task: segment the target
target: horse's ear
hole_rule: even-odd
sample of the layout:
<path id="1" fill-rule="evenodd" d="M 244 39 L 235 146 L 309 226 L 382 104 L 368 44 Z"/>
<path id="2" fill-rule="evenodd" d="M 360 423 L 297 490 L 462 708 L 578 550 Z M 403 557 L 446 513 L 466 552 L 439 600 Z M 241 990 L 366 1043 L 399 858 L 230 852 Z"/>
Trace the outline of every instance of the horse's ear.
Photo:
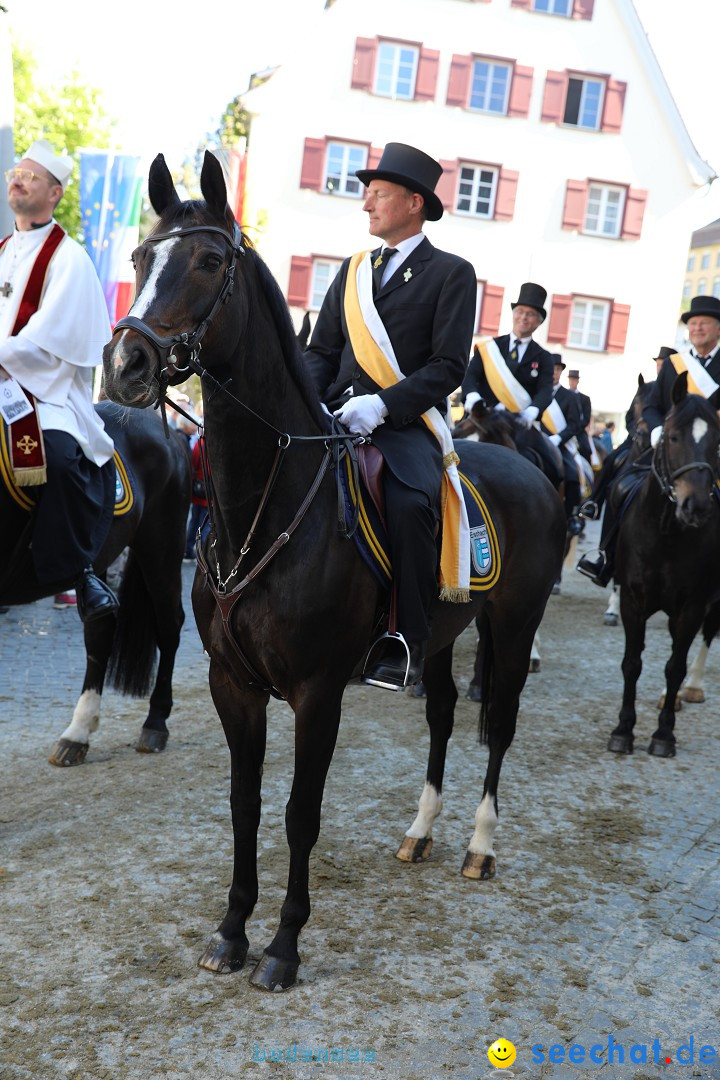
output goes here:
<path id="1" fill-rule="evenodd" d="M 202 193 L 208 207 L 217 217 L 222 218 L 226 217 L 227 203 L 227 193 L 225 180 L 222 167 L 215 155 L 206 150 L 204 156 L 200 182 Z"/>
<path id="2" fill-rule="evenodd" d="M 687 372 L 683 370 L 677 377 L 673 385 L 671 397 L 674 405 L 676 405 L 684 399 L 686 398 L 688 392 L 687 387 Z"/>
<path id="3" fill-rule="evenodd" d="M 645 384 L 645 381 L 643 376 L 640 372 L 640 374 L 638 374 L 638 390 L 642 390 Z"/>
<path id="4" fill-rule="evenodd" d="M 175 189 L 173 181 L 163 155 L 159 153 L 150 166 L 149 177 L 149 188 L 148 192 L 151 205 L 160 217 L 168 207 L 174 207 L 180 204 L 180 200 Z"/>

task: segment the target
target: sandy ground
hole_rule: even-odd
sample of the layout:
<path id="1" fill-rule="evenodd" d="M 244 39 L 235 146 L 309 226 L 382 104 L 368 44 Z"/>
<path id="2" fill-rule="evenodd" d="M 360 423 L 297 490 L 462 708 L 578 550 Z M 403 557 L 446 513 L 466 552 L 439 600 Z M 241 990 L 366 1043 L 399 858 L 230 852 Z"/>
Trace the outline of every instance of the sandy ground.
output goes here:
<path id="1" fill-rule="evenodd" d="M 603 594 L 579 575 L 566 572 L 561 596 L 551 598 L 542 631 L 543 670 L 527 680 L 517 732 L 501 777 L 497 880 L 475 884 L 459 874 L 480 793 L 487 752 L 476 743 L 477 708 L 462 697 L 473 665 L 474 631 L 466 631 L 456 650 L 456 677 L 461 693 L 446 774 L 445 801 L 429 863 L 412 867 L 393 858 L 422 791 L 427 744 L 423 701 L 370 688 L 350 687 L 324 804 L 323 829 L 311 861 L 312 917 L 301 938 L 301 983 L 287 994 L 267 995 L 250 987 L 247 974 L 274 933 L 288 869 L 283 817 L 292 772 L 292 718 L 285 704 L 271 702 L 259 860 L 262 893 L 250 927 L 250 965 L 237 975 L 214 977 L 196 967 L 198 956 L 224 913 L 231 870 L 228 753 L 206 686 L 206 664 L 189 617 L 176 679 L 170 743 L 163 755 L 137 755 L 131 747 L 145 712 L 141 703 L 109 694 L 85 766 L 63 770 L 47 765 L 48 751 L 68 721 L 81 677 L 76 616 L 52 611 L 50 600 L 9 613 L 0 626 L 4 679 L 0 695 L 0 740 L 6 772 L 0 795 L 0 1077 L 4 1080 L 188 1077 L 211 1080 L 242 1075 L 476 1080 L 489 1077 L 720 1077 L 720 1065 L 698 1063 L 701 1045 L 720 1047 L 717 1013 L 720 985 L 720 817 L 717 800 L 717 698 L 679 714 L 677 759 L 660 761 L 645 754 L 669 642 L 663 617 L 651 621 L 639 699 L 638 746 L 632 758 L 609 755 L 604 746 L 619 709 L 622 630 L 602 626 Z M 505 1071 L 490 1066 L 486 1048 L 500 1036 L 515 1043 L 518 1059 Z M 604 1047 L 598 1063 L 559 1064 L 571 1045 Z M 676 1065 L 676 1050 L 692 1036 L 695 1067 Z M 624 1046 L 624 1061 L 607 1062 L 608 1039 Z M 25 660 L 35 649 L 47 659 L 31 675 Z M 711 653 L 707 684 L 717 686 L 718 667 Z M 662 1047 L 659 1065 L 652 1062 L 653 1039 Z"/>

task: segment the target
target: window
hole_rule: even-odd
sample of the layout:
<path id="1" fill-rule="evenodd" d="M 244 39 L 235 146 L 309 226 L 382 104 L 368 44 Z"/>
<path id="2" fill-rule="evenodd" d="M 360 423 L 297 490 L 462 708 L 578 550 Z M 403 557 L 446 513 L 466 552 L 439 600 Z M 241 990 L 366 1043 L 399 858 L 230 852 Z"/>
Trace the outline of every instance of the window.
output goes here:
<path id="1" fill-rule="evenodd" d="M 418 58 L 418 50 L 414 47 L 388 42 L 381 42 L 378 49 L 374 91 L 378 95 L 387 97 L 412 100 L 414 95 Z"/>
<path id="2" fill-rule="evenodd" d="M 604 90 L 604 84 L 603 80 L 569 76 L 563 120 L 565 124 L 596 130 L 600 127 Z"/>
<path id="3" fill-rule="evenodd" d="M 608 301 L 598 301 L 575 298 L 573 302 L 568 339 L 568 344 L 580 348 L 596 351 L 601 351 L 604 347 L 606 336 L 610 305 Z"/>
<path id="4" fill-rule="evenodd" d="M 312 310 L 319 310 L 329 287 L 341 266 L 341 262 L 327 259 L 314 259 L 313 266 L 311 289 L 308 307 Z"/>
<path id="5" fill-rule="evenodd" d="M 542 121 L 593 131 L 616 133 L 621 132 L 627 84 L 608 76 L 566 71 L 547 71 L 546 81 L 541 116 Z"/>
<path id="6" fill-rule="evenodd" d="M 720 268 L 720 252 L 718 252 L 716 259 L 716 267 Z"/>
<path id="7" fill-rule="evenodd" d="M 709 269 L 710 263 L 710 252 L 704 252 L 701 257 L 701 264 L 700 269 L 705 270 Z"/>
<path id="8" fill-rule="evenodd" d="M 688 300 L 691 296 L 691 282 L 687 280 L 684 283 L 682 295 L 683 300 Z"/>
<path id="9" fill-rule="evenodd" d="M 509 64 L 499 63 L 490 60 L 478 59 L 473 62 L 472 76 L 469 99 L 469 108 L 503 115 L 507 113 L 509 93 L 512 75 L 512 68 Z"/>
<path id="10" fill-rule="evenodd" d="M 572 5 L 571 0 L 534 0 L 534 11 L 558 15 L 567 16 L 572 15 Z"/>
<path id="11" fill-rule="evenodd" d="M 492 218 L 494 214 L 498 180 L 498 170 L 490 167 L 461 164 L 459 170 L 457 197 L 455 208 L 457 212 L 484 218 Z"/>
<path id="12" fill-rule="evenodd" d="M 616 237 L 620 236 L 623 219 L 623 215 L 625 200 L 625 189 L 592 183 L 589 188 L 584 226 L 584 232 L 590 234 L 611 237 Z"/>
<path id="13" fill-rule="evenodd" d="M 700 278 L 697 283 L 696 290 L 696 295 L 702 296 L 707 294 L 707 284 L 705 278 Z"/>
<path id="14" fill-rule="evenodd" d="M 694 269 L 695 261 L 694 255 L 689 255 L 687 262 L 686 271 L 691 273 Z"/>
<path id="15" fill-rule="evenodd" d="M 716 277 L 713 282 L 712 296 L 715 298 L 720 299 L 720 277 Z"/>
<path id="16" fill-rule="evenodd" d="M 367 148 L 363 146 L 333 142 L 328 142 L 327 147 L 327 154 L 324 183 L 325 190 L 334 193 L 347 196 L 358 197 L 363 194 L 363 186 L 358 178 L 354 175 L 356 171 L 366 168 L 367 158 Z"/>

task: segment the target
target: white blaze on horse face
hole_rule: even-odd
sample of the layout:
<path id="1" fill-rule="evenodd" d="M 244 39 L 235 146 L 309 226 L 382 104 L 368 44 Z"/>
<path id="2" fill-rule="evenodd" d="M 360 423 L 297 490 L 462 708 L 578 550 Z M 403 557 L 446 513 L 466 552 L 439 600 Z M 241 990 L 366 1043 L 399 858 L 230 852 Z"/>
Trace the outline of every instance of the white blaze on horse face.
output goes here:
<path id="1" fill-rule="evenodd" d="M 153 261 L 151 269 L 139 295 L 136 299 L 131 309 L 131 313 L 134 317 L 141 318 L 145 315 L 156 296 L 158 281 L 167 263 L 173 248 L 178 242 L 174 238 L 153 244 Z"/>
<path id="2" fill-rule="evenodd" d="M 707 433 L 708 429 L 707 421 L 700 418 L 696 418 L 693 423 L 692 431 L 693 437 L 696 443 L 699 444 Z"/>
<path id="3" fill-rule="evenodd" d="M 475 854 L 495 856 L 493 848 L 493 838 L 498 822 L 498 818 L 495 808 L 494 799 L 487 793 L 476 811 L 475 820 L 475 830 L 468 846 L 468 851 Z"/>
<path id="4" fill-rule="evenodd" d="M 442 797 L 435 787 L 426 782 L 419 803 L 419 812 L 411 827 L 407 830 L 406 835 L 415 838 L 429 838 L 432 834 L 433 823 L 442 810 Z"/>

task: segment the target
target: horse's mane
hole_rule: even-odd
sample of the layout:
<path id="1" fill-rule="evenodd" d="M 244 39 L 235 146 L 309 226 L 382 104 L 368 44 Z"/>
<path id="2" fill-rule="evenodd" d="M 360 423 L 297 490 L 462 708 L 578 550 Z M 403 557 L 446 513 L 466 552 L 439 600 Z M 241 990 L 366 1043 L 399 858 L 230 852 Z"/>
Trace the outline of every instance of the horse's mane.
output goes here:
<path id="1" fill-rule="evenodd" d="M 671 408 L 665 418 L 665 423 L 677 424 L 679 426 L 686 424 L 694 419 L 700 418 L 705 419 L 715 427 L 719 426 L 718 415 L 714 407 L 701 395 L 689 393 Z"/>

